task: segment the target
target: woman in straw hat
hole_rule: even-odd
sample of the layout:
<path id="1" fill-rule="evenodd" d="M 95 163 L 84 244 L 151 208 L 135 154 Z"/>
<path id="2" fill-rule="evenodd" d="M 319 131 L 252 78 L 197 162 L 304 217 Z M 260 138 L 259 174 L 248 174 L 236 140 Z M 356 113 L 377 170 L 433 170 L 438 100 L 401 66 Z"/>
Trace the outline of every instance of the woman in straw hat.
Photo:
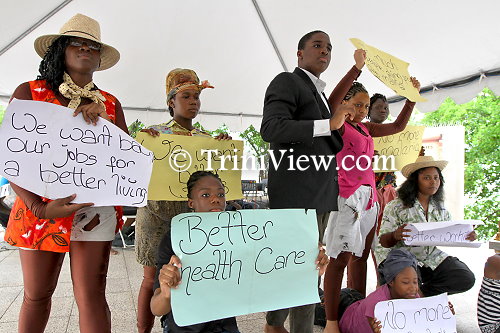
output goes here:
<path id="1" fill-rule="evenodd" d="M 390 202 L 385 208 L 379 238 L 380 243 L 377 247 L 375 253 L 379 267 L 383 267 L 385 259 L 391 248 L 405 248 L 416 256 L 419 263 L 419 272 L 422 284 L 420 289 L 423 296 L 434 296 L 445 292 L 452 294 L 464 292 L 468 290 L 474 285 L 475 279 L 473 272 L 462 262 L 457 258 L 448 255 L 435 246 L 406 246 L 403 241 L 411 230 L 406 228 L 407 224 L 428 222 L 451 221 L 451 215 L 443 205 L 443 188 L 444 180 L 441 172 L 449 162 L 441 160 L 435 160 L 430 156 L 419 156 L 416 161 L 403 167 L 402 173 L 407 179 L 398 190 L 398 198 Z M 476 235 L 473 230 L 466 238 L 471 241 L 476 240 Z M 381 275 L 381 283 L 384 283 L 384 277 Z"/>
<path id="2" fill-rule="evenodd" d="M 148 200 L 147 206 L 138 209 L 136 219 L 136 238 L 135 242 L 136 258 L 139 264 L 143 265 L 144 273 L 142 282 L 138 297 L 138 313 L 137 324 L 139 333 L 150 332 L 154 325 L 154 317 L 150 307 L 150 302 L 153 295 L 153 290 L 156 268 L 156 259 L 160 242 L 165 233 L 170 230 L 171 219 L 176 215 L 189 211 L 186 201 L 158 201 Z M 197 115 L 201 107 L 200 94 L 204 88 L 214 88 L 206 81 L 200 82 L 196 73 L 190 69 L 177 68 L 167 74 L 166 83 L 167 106 L 172 119 L 165 123 L 152 126 L 142 131 L 154 136 L 162 134 L 173 134 L 177 135 L 211 137 L 208 133 L 194 127 L 193 120 Z M 227 134 L 220 134 L 215 138 L 219 140 L 232 139 Z"/>
<path id="3" fill-rule="evenodd" d="M 43 332 L 49 317 L 52 297 L 66 252 L 70 252 L 73 289 L 79 312 L 80 333 L 111 332 L 110 312 L 105 296 L 106 279 L 111 243 L 121 218 L 121 209 L 110 207 L 93 207 L 93 203 L 71 204 L 76 195 L 50 201 L 13 184 L 11 185 L 19 197 L 13 207 L 5 239 L 11 244 L 19 247 L 24 281 L 24 296 L 19 319 L 19 332 L 34 333 Z M 119 51 L 101 42 L 99 23 L 91 18 L 78 13 L 62 27 L 59 34 L 41 36 L 35 42 L 35 49 L 42 58 L 39 69 L 40 74 L 36 80 L 21 84 L 15 91 L 12 98 L 41 101 L 69 107 L 75 110 L 74 116 L 83 117 L 87 123 L 97 123 L 102 118 L 115 124 L 127 133 L 123 111 L 119 102 L 114 96 L 96 87 L 92 81 L 94 72 L 112 67 L 119 59 Z"/>

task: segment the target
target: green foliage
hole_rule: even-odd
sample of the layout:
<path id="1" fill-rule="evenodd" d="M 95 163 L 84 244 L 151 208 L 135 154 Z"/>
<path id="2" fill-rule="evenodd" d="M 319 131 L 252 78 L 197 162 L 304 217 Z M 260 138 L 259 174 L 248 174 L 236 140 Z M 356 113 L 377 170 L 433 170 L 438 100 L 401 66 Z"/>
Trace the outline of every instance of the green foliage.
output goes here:
<path id="1" fill-rule="evenodd" d="M 480 239 L 490 239 L 498 230 L 498 224 L 500 220 L 500 211 L 498 207 L 500 199 L 500 152 L 499 148 L 500 136 L 500 97 L 495 95 L 490 89 L 484 89 L 475 99 L 468 103 L 458 105 L 450 99 L 445 100 L 437 111 L 426 114 L 422 123 L 428 126 L 443 125 L 463 125 L 465 129 L 465 192 L 469 198 L 473 199 L 473 203 L 466 206 L 465 214 L 466 218 L 482 220 L 485 224 L 477 228 Z"/>
<path id="2" fill-rule="evenodd" d="M 6 109 L 2 106 L 0 106 L 0 125 L 2 124 L 4 116 L 5 110 Z"/>
<path id="3" fill-rule="evenodd" d="M 259 157 L 263 155 L 267 155 L 269 147 L 269 143 L 265 142 L 262 138 L 259 131 L 256 130 L 252 124 L 247 129 L 240 134 L 241 137 L 246 140 L 249 145 L 253 151 L 256 157 Z"/>
<path id="4" fill-rule="evenodd" d="M 135 138 L 138 132 L 145 127 L 145 124 L 140 121 L 141 120 L 136 119 L 128 128 L 129 133 L 132 138 Z"/>
<path id="5" fill-rule="evenodd" d="M 268 156 L 269 143 L 265 142 L 262 138 L 259 131 L 256 130 L 252 124 L 247 129 L 240 134 L 240 135 L 250 147 L 254 153 L 258 162 L 260 167 L 262 167 L 260 164 L 260 156 L 266 156 L 264 161 L 265 165 L 268 165 L 269 154 Z M 260 179 L 267 178 L 267 170 L 262 170 L 259 174 Z"/>
<path id="6" fill-rule="evenodd" d="M 209 130 L 204 127 L 198 122 L 197 122 L 192 126 L 194 127 L 205 132 L 210 134 L 212 136 L 216 136 L 220 134 L 229 134 L 230 131 L 227 125 L 225 124 L 221 125 L 220 127 L 213 131 Z"/>

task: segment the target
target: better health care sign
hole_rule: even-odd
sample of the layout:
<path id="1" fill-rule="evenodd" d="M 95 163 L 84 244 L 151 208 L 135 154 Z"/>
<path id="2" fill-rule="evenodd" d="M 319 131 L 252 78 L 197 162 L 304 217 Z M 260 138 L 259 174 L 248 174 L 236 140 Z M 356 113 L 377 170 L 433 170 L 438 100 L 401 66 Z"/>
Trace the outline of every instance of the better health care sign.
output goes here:
<path id="1" fill-rule="evenodd" d="M 310 304 L 319 302 L 317 287 L 318 272 L 315 263 L 318 253 L 318 233 L 315 210 L 293 209 L 276 209 L 274 210 L 243 210 L 234 212 L 190 213 L 181 214 L 173 218 L 171 236 L 173 250 L 181 261 L 182 281 L 178 288 L 171 290 L 172 313 L 177 324 L 183 326 L 234 316 Z"/>
<path id="2" fill-rule="evenodd" d="M 54 199 L 66 197 L 76 192 L 75 203 L 93 202 L 95 206 L 106 206 L 119 205 L 140 207 L 146 205 L 147 201 L 148 188 L 152 167 L 153 154 L 109 121 L 100 118 L 95 126 L 87 124 L 81 115 L 74 117 L 72 109 L 46 102 L 22 100 L 13 100 L 7 108 L 0 131 L 0 174 L 12 182 L 43 197 Z"/>

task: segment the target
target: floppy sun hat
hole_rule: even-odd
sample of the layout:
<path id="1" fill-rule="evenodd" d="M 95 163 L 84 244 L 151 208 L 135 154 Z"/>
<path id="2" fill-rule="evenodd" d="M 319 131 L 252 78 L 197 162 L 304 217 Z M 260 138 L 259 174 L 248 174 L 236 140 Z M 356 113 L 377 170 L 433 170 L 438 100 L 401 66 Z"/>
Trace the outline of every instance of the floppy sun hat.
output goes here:
<path id="1" fill-rule="evenodd" d="M 402 173 L 404 177 L 408 178 L 412 173 L 420 169 L 430 167 L 435 167 L 442 171 L 446 166 L 448 163 L 448 161 L 440 160 L 436 160 L 431 156 L 419 156 L 415 162 L 407 165 L 402 168 L 401 173 Z"/>
<path id="2" fill-rule="evenodd" d="M 112 46 L 102 43 L 101 41 L 100 24 L 95 20 L 82 14 L 76 14 L 60 28 L 59 34 L 45 35 L 39 37 L 35 40 L 34 45 L 35 50 L 39 56 L 43 58 L 49 47 L 55 40 L 61 36 L 67 36 L 84 38 L 99 43 L 101 46 L 100 57 L 101 61 L 98 70 L 99 71 L 107 69 L 115 65 L 120 60 L 120 53 Z"/>

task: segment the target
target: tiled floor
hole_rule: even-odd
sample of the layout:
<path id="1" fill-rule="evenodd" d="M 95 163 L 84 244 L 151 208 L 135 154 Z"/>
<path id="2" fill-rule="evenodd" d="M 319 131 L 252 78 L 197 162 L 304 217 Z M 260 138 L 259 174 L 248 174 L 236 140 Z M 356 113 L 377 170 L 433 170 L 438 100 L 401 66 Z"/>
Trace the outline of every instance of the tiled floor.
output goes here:
<path id="1" fill-rule="evenodd" d="M 113 331 L 122 333 L 137 332 L 135 327 L 136 323 L 137 296 L 142 277 L 142 268 L 135 260 L 133 248 L 118 249 L 118 254 L 111 257 L 108 278 L 107 298 L 112 312 L 112 323 Z M 17 333 L 17 318 L 23 295 L 22 278 L 19 259 L 17 250 L 7 250 L 0 247 L 0 333 Z M 487 257 L 493 254 L 492 250 L 487 250 L 487 244 L 478 249 L 458 248 L 450 248 L 444 249 L 449 253 L 458 257 L 469 265 L 476 274 L 477 281 L 473 289 L 465 293 L 450 297 L 457 311 L 458 332 L 471 333 L 479 332 L 476 316 L 476 306 L 478 291 L 481 283 L 483 266 Z M 78 311 L 74 301 L 69 271 L 69 259 L 65 261 L 54 297 L 51 314 L 46 332 L 67 333 L 79 332 L 78 325 Z M 261 332 L 264 324 L 264 313 L 258 313 L 245 316 L 237 317 L 241 333 Z M 372 266 L 369 262 L 368 285 L 369 292 L 373 291 L 375 284 L 375 274 Z M 161 332 L 158 321 L 153 331 L 155 333 Z M 322 332 L 321 327 L 315 327 L 314 333 Z"/>

